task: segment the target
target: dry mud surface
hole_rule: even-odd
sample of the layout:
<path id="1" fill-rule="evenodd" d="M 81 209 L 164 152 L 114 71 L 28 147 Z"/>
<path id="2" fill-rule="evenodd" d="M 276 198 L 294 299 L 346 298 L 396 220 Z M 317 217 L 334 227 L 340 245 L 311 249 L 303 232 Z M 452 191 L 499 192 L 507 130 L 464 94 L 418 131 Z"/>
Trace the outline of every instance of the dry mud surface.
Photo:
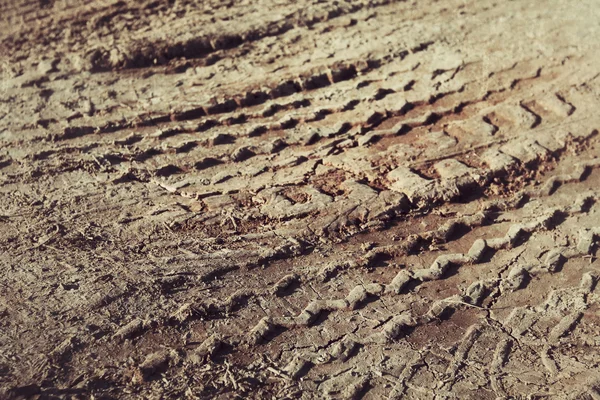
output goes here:
<path id="1" fill-rule="evenodd" d="M 600 398 L 600 304 L 598 244 L 600 237 L 600 113 L 600 4 L 596 1 L 385 0 L 303 1 L 59 1 L 1 0 L 0 23 L 0 398 L 150 399 L 259 398 L 399 399 Z"/>

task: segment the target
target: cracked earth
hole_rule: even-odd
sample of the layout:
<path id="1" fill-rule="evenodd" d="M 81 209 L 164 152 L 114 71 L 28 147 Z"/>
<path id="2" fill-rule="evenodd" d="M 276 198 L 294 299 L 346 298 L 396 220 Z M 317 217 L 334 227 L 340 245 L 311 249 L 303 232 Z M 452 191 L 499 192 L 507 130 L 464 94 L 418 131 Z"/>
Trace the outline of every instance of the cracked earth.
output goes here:
<path id="1" fill-rule="evenodd" d="M 600 398 L 600 262 L 597 257 L 600 234 L 600 55 L 600 2 L 593 0 L 512 1 L 468 0 L 225 1 L 157 0 L 45 1 L 0 0 L 0 395 L 3 399 L 237 399 L 399 399 Z"/>

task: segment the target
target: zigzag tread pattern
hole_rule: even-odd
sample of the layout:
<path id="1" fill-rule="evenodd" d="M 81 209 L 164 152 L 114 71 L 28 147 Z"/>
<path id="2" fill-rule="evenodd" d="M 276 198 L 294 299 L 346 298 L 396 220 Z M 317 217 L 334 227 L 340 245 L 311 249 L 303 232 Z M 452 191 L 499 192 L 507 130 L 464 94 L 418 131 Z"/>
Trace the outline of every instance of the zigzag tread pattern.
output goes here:
<path id="1" fill-rule="evenodd" d="M 60 1 L 0 0 L 0 51 L 5 57 L 0 69 L 0 398 L 317 398 L 334 399 L 600 397 L 598 338 L 599 155 L 597 106 L 600 95 L 597 8 L 589 2 L 557 2 L 548 8 L 534 2 L 359 0 L 324 2 L 145 0 Z"/>

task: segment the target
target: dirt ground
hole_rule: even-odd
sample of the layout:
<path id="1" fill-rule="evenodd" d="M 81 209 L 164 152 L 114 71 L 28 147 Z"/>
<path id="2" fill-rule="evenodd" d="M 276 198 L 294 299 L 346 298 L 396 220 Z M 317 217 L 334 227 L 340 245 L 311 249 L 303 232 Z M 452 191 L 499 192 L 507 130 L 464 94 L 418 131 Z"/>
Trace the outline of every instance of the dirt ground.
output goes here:
<path id="1" fill-rule="evenodd" d="M 564 399 L 600 399 L 600 262 L 597 257 L 600 234 L 600 3 L 596 0 L 452 0 L 238 1 L 142 0 L 0 0 L 0 398 L 5 399 Z"/>

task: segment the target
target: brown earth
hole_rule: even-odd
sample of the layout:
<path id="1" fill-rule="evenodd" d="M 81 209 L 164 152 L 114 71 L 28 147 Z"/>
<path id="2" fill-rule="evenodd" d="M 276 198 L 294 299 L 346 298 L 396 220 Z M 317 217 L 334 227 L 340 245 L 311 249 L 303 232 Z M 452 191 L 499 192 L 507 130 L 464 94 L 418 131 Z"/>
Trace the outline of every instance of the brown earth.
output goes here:
<path id="1" fill-rule="evenodd" d="M 600 398 L 600 328 L 597 245 L 600 234 L 600 156 L 598 130 L 600 126 L 600 4 L 596 1 L 383 0 L 311 1 L 58 1 L 0 0 L 0 144 L 0 398 L 78 399 L 143 398 L 268 398 L 395 399 Z"/>

